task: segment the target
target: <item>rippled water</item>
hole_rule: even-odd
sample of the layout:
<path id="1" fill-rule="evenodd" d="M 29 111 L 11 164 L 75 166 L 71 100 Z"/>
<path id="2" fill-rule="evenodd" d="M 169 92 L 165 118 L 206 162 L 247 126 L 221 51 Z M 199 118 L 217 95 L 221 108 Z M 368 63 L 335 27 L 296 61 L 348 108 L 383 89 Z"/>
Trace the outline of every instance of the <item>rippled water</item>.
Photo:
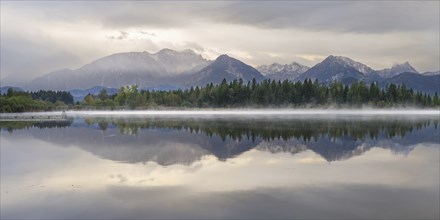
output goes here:
<path id="1" fill-rule="evenodd" d="M 221 115 L 206 117 L 159 117 L 104 115 L 77 114 L 72 120 L 46 122 L 14 121 L 1 123 L 1 218 L 314 218 L 398 218 L 439 218 L 440 136 L 438 115 L 374 115 L 327 116 L 322 113 L 319 117 L 293 114 L 289 116 L 267 114 L 258 116 L 240 115 Z"/>

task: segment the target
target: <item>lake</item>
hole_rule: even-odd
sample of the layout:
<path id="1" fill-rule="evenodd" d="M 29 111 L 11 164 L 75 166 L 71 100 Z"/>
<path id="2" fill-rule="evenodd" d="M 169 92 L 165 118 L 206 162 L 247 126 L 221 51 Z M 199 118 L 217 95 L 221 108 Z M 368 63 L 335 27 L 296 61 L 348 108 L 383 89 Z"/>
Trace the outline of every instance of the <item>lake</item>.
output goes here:
<path id="1" fill-rule="evenodd" d="M 438 219 L 440 202 L 440 147 L 439 114 L 386 114 L 358 114 L 306 113 L 253 114 L 244 112 L 237 114 L 156 114 L 110 114 L 68 113 L 69 120 L 33 121 L 1 121 L 1 218 L 177 218 L 232 218 L 371 219 Z"/>

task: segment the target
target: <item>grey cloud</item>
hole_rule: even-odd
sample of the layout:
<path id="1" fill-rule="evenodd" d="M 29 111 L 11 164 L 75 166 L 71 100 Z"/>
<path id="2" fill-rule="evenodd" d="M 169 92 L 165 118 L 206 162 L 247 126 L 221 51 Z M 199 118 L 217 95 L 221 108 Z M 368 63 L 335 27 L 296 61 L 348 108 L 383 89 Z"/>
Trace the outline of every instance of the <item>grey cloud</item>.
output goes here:
<path id="1" fill-rule="evenodd" d="M 211 15 L 205 12 L 214 11 L 218 11 L 222 9 L 224 5 L 228 5 L 228 2 L 202 2 L 198 1 L 194 2 L 171 2 L 167 1 L 163 2 L 149 2 L 137 2 L 124 5 L 124 7 L 119 7 L 117 11 L 103 15 L 100 19 L 100 22 L 106 27 L 111 28 L 144 26 L 168 29 L 166 28 L 187 27 L 192 25 L 195 23 L 209 21 Z"/>
<path id="2" fill-rule="evenodd" d="M 105 16 L 101 22 L 106 26 L 112 27 L 131 26 L 151 26 L 160 28 L 179 27 L 189 26 L 193 23 L 199 21 L 208 21 L 256 26 L 263 28 L 278 28 L 282 29 L 297 28 L 309 30 L 366 33 L 376 33 L 396 31 L 420 31 L 424 30 L 435 31 L 439 30 L 439 2 L 349 2 L 345 1 L 339 2 L 287 2 L 244 2 L 222 3 L 198 3 L 186 4 L 172 3 L 158 4 L 149 2 L 145 4 L 132 4 L 117 12 Z"/>
<path id="3" fill-rule="evenodd" d="M 88 19 L 93 18 L 106 27 L 112 28 L 146 26 L 160 28 L 184 27 L 189 26 L 197 22 L 214 22 L 255 26 L 262 28 L 276 28 L 280 29 L 299 28 L 307 30 L 364 33 L 374 33 L 406 31 L 439 31 L 440 3 L 427 1 L 419 2 L 364 2 L 335 1 L 327 2 L 316 1 L 310 2 L 297 1 L 289 2 L 284 1 L 278 2 L 268 1 L 266 2 L 190 2 L 192 4 L 175 2 L 133 2 L 123 5 L 119 2 L 106 3 L 106 10 L 99 10 L 102 5 L 98 3 L 90 5 L 76 5 L 75 10 L 81 10 L 81 14 L 87 14 Z"/>
<path id="4" fill-rule="evenodd" d="M 222 9 L 209 11 L 205 13 L 206 16 L 210 15 L 216 21 L 249 25 L 255 25 L 264 28 L 301 28 L 310 30 L 351 32 L 360 33 L 376 33 L 396 31 L 419 31 L 424 30 L 435 31 L 439 31 L 439 2 L 363 2 L 349 2 L 345 1 L 339 2 L 296 2 L 284 2 L 277 2 L 240 2 L 225 6 Z"/>
<path id="5" fill-rule="evenodd" d="M 35 76 L 47 73 L 47 71 L 53 70 L 59 68 L 71 67 L 73 65 L 77 65 L 81 63 L 81 59 L 72 53 L 54 45 L 53 42 L 35 38 L 27 39 L 15 36 L 13 37 L 2 34 L 1 39 L 2 43 L 1 48 L 1 63 L 0 67 L 1 73 L 2 85 L 10 84 L 11 85 L 19 85 L 24 84 L 28 81 L 33 79 Z"/>
<path id="6" fill-rule="evenodd" d="M 407 1 L 400 2 L 342 1 L 319 1 L 307 2 L 303 1 L 223 2 L 99 2 L 78 2 L 60 2 L 28 3 L 19 5 L 29 13 L 33 13 L 51 20 L 55 19 L 73 21 L 82 21 L 99 23 L 108 28 L 134 27 L 145 26 L 160 28 L 185 27 L 190 26 L 197 22 L 214 22 L 255 26 L 262 28 L 277 28 L 281 29 L 298 28 L 317 31 L 329 31 L 363 33 L 377 33 L 407 31 L 439 31 L 440 19 L 439 1 L 419 1 L 415 2 Z"/>
<path id="7" fill-rule="evenodd" d="M 199 44 L 195 42 L 185 42 L 183 46 L 184 48 L 193 49 L 195 52 L 202 53 L 206 51 L 204 47 Z"/>
<path id="8" fill-rule="evenodd" d="M 119 40 L 126 39 L 128 37 L 129 33 L 125 31 L 118 31 L 120 32 L 120 36 L 118 38 Z"/>
<path id="9" fill-rule="evenodd" d="M 181 27 L 190 26 L 194 21 L 207 19 L 202 12 L 206 11 L 219 9 L 219 5 L 223 5 L 228 3 L 216 2 L 184 2 L 174 2 L 136 1 L 132 2 L 128 1 L 113 1 L 109 2 L 95 1 L 82 2 L 80 1 L 63 1 L 41 2 L 31 2 L 25 2 L 11 3 L 13 2 L 2 3 L 2 5 L 18 8 L 27 14 L 31 14 L 35 17 L 51 21 L 55 20 L 59 21 L 74 22 L 96 23 L 101 25 L 106 28 L 113 29 L 148 26 L 148 27 L 163 28 Z"/>
<path id="10" fill-rule="evenodd" d="M 153 36 L 153 37 L 157 35 L 153 32 L 143 31 L 139 31 L 139 33 L 146 35 Z"/>
<path id="11" fill-rule="evenodd" d="M 119 33 L 120 34 L 116 35 L 107 36 L 107 39 L 116 40 L 122 40 L 126 39 L 129 35 L 129 33 L 125 31 L 119 31 Z"/>

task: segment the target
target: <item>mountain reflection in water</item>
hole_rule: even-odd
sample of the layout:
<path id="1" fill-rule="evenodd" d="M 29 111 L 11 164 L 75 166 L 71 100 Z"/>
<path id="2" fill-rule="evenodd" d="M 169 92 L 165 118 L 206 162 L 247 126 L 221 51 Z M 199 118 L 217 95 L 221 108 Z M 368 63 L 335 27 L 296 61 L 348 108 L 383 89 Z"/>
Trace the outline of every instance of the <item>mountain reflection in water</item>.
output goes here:
<path id="1" fill-rule="evenodd" d="M 11 122 L 1 122 L 1 159 L 0 218 L 80 219 L 84 218 L 109 219 L 181 218 L 188 219 L 202 218 L 261 219 L 285 218 L 306 219 L 438 219 L 440 199 L 439 184 L 439 115 L 417 116 L 376 115 L 372 116 L 347 116 L 335 117 L 298 116 L 194 117 L 79 117 L 68 121 L 34 122 L 19 121 Z"/>
<path id="2" fill-rule="evenodd" d="M 345 160 L 364 153 L 374 147 L 389 149 L 395 153 L 409 154 L 416 144 L 422 143 L 429 144 L 438 144 L 440 136 L 438 129 L 439 119 L 431 116 L 427 117 L 405 119 L 376 117 L 335 119 L 330 118 L 290 118 L 286 119 L 270 118 L 251 119 L 247 118 L 108 118 L 99 117 L 77 118 L 68 121 L 48 122 L 1 122 L 2 132 L 20 132 L 20 129 L 26 129 L 34 138 L 50 142 L 60 146 L 77 146 L 82 149 L 102 158 L 120 162 L 133 163 L 153 161 L 164 166 L 176 164 L 190 165 L 207 155 L 213 155 L 222 161 L 232 158 L 252 149 L 274 153 L 287 152 L 293 155 L 308 150 L 315 152 L 327 161 Z"/>

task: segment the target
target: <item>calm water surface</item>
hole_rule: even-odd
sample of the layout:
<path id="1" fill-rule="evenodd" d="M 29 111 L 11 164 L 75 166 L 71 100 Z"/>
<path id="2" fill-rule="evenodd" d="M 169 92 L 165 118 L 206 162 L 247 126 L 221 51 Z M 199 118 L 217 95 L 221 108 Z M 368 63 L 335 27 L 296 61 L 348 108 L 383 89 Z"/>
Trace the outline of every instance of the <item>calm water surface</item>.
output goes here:
<path id="1" fill-rule="evenodd" d="M 191 117 L 102 117 L 98 116 L 80 117 L 60 122 L 1 122 L 1 218 L 256 218 L 394 218 L 416 218 L 439 219 L 440 137 L 438 116 L 352 116 L 346 117 L 280 116 L 242 117 L 224 116 L 195 118 Z"/>

